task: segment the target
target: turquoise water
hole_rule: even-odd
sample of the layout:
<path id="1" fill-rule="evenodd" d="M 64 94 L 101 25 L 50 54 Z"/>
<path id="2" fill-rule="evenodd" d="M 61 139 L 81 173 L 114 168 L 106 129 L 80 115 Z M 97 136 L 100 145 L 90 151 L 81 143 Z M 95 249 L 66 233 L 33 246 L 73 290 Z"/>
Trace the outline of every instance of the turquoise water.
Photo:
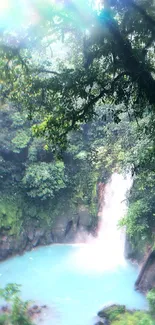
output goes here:
<path id="1" fill-rule="evenodd" d="M 89 268 L 83 269 L 82 266 L 78 267 L 78 263 L 75 263 L 77 254 L 79 250 L 79 246 L 71 245 L 53 245 L 46 247 L 41 247 L 35 250 L 26 253 L 22 256 L 15 257 L 0 263 L 0 284 L 2 287 L 9 283 L 17 283 L 22 285 L 22 297 L 25 299 L 30 299 L 42 304 L 47 304 L 51 308 L 50 313 L 46 315 L 40 324 L 49 325 L 91 325 L 95 323 L 95 315 L 105 304 L 114 303 L 124 304 L 130 308 L 138 308 L 142 309 L 148 307 L 144 296 L 134 290 L 134 283 L 139 271 L 137 267 L 129 263 L 117 267 L 113 270 L 107 270 L 99 272 L 94 268 L 89 270 Z"/>

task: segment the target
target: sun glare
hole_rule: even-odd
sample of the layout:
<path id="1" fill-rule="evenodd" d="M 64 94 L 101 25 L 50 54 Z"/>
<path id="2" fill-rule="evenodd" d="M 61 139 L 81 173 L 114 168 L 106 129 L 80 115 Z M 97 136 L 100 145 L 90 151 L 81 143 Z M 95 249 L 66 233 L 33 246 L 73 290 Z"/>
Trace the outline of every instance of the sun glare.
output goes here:
<path id="1" fill-rule="evenodd" d="M 34 25 L 39 22 L 42 18 L 42 14 L 47 14 L 46 7 L 47 4 L 51 4 L 52 8 L 54 4 L 54 6 L 60 11 L 64 9 L 60 7 L 64 3 L 63 0 L 38 0 L 34 1 L 28 0 L 0 0 L 0 29 L 10 28 L 14 27 L 18 29 L 22 26 L 26 26 L 30 24 L 30 23 Z M 72 0 L 73 6 L 76 10 L 78 16 L 78 12 L 84 19 L 82 20 L 87 20 L 87 16 L 89 16 L 89 11 L 95 10 L 99 13 L 103 5 L 103 0 L 87 0 L 86 2 L 82 0 Z M 70 4 L 65 9 L 70 11 Z M 41 3 L 41 6 L 38 4 Z M 72 5 L 71 8 L 72 10 Z"/>
<path id="2" fill-rule="evenodd" d="M 4 12 L 9 9 L 10 3 L 10 1 L 8 0 L 0 0 L 0 14 Z"/>

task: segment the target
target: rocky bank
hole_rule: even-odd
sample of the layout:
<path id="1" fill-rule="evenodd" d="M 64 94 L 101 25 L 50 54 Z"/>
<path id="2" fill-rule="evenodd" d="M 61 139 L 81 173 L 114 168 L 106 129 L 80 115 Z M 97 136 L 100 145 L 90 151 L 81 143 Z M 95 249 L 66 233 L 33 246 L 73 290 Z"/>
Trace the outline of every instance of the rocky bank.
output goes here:
<path id="1" fill-rule="evenodd" d="M 155 287 L 155 250 L 151 249 L 150 248 L 150 252 L 147 255 L 142 264 L 140 272 L 135 284 L 135 288 L 140 291 L 145 293 Z"/>
<path id="2" fill-rule="evenodd" d="M 35 223 L 27 224 L 21 231 L 18 235 L 10 235 L 7 230 L 1 230 L 0 237 L 0 261 L 17 254 L 21 254 L 25 251 L 28 251 L 40 245 L 48 245 L 56 243 L 85 242 L 86 238 L 90 232 L 94 232 L 91 222 L 91 218 L 88 209 L 84 206 L 80 206 L 77 214 L 73 215 L 70 213 L 57 217 L 50 228 L 41 228 Z"/>

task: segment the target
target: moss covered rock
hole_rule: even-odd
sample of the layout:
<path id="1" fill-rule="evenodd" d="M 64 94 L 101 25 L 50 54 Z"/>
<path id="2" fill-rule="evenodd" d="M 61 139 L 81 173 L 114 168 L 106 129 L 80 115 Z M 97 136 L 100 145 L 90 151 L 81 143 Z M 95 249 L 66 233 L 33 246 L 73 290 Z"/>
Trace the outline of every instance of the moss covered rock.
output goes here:
<path id="1" fill-rule="evenodd" d="M 100 319 L 96 325 L 100 325 L 104 324 L 109 325 L 155 325 L 155 320 L 149 312 L 133 310 L 129 310 L 123 305 L 112 305 L 102 309 L 102 310 L 98 312 L 98 317 L 99 315 Z"/>
<path id="2" fill-rule="evenodd" d="M 117 318 L 120 314 L 124 314 L 126 310 L 125 306 L 123 305 L 110 305 L 112 306 L 108 306 L 104 308 L 100 311 L 98 312 L 98 316 L 102 318 L 104 318 L 111 322 L 112 321 L 116 319 L 117 319 Z"/>
<path id="3" fill-rule="evenodd" d="M 134 312 L 133 313 L 128 311 L 129 312 L 125 312 L 125 313 L 118 316 L 117 319 L 112 322 L 111 321 L 111 325 L 155 325 L 155 320 L 147 313 L 142 311 L 138 311 Z"/>

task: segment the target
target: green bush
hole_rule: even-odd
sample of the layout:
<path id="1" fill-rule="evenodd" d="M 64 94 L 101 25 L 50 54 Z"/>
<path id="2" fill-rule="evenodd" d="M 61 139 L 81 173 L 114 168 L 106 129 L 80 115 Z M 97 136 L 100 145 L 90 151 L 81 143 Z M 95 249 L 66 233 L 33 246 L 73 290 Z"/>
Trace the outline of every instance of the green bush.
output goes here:
<path id="1" fill-rule="evenodd" d="M 14 297 L 16 295 L 20 292 L 19 287 L 19 285 L 10 283 L 9 284 L 8 283 L 4 289 L 1 289 L 0 287 L 0 297 L 1 297 L 8 302 L 9 301 L 11 301 Z"/>
<path id="2" fill-rule="evenodd" d="M 28 313 L 29 302 L 27 300 L 26 302 L 22 301 L 18 295 L 20 291 L 19 288 L 19 286 L 15 284 L 8 284 L 4 289 L 0 289 L 0 297 L 2 297 L 5 301 L 10 302 L 11 302 L 11 308 L 10 312 L 6 314 L 2 314 L 0 317 L 0 325 L 33 325 L 33 324 Z"/>
<path id="3" fill-rule="evenodd" d="M 150 315 L 146 313 L 141 311 L 136 311 L 138 312 L 131 313 L 127 312 L 118 316 L 117 319 L 112 322 L 111 325 L 155 325 L 155 321 L 152 319 Z"/>
<path id="4" fill-rule="evenodd" d="M 18 153 L 21 151 L 19 150 L 26 148 L 28 144 L 29 143 L 31 138 L 29 130 L 21 130 L 17 132 L 16 131 L 16 135 L 12 140 L 13 148 L 13 152 Z"/>
<path id="5" fill-rule="evenodd" d="M 116 320 L 120 315 L 125 313 L 125 306 L 123 305 L 114 305 L 107 307 L 103 309 L 103 312 L 102 310 L 97 314 L 101 317 L 105 317 L 110 321 Z"/>
<path id="6" fill-rule="evenodd" d="M 154 314 L 155 314 L 155 288 L 153 288 L 153 289 L 149 291 L 147 295 L 147 299 L 149 304 L 150 312 Z"/>
<path id="7" fill-rule="evenodd" d="M 11 197 L 2 197 L 1 195 L 0 202 L 0 228 L 3 228 L 9 230 L 9 233 L 12 234 L 18 234 L 20 231 L 22 224 L 22 207 L 18 201 L 18 198 Z"/>
<path id="8" fill-rule="evenodd" d="M 8 317 L 8 315 L 3 314 L 1 315 L 0 316 L 0 325 L 9 325 L 8 320 L 9 322 Z"/>
<path id="9" fill-rule="evenodd" d="M 67 179 L 64 172 L 65 168 L 64 163 L 62 162 L 48 163 L 44 162 L 40 162 L 40 163 L 30 165 L 27 169 L 25 175 L 23 179 L 23 183 L 25 186 L 27 190 L 27 195 L 33 198 L 39 198 L 43 200 L 49 198 L 53 198 L 55 195 L 55 193 L 62 189 L 66 187 L 66 183 Z"/>
<path id="10" fill-rule="evenodd" d="M 31 319 L 30 318 L 28 314 L 28 310 L 29 302 L 24 302 L 17 296 L 16 296 L 13 301 L 13 303 L 11 312 L 10 316 L 11 322 L 12 325 L 32 325 Z"/>

